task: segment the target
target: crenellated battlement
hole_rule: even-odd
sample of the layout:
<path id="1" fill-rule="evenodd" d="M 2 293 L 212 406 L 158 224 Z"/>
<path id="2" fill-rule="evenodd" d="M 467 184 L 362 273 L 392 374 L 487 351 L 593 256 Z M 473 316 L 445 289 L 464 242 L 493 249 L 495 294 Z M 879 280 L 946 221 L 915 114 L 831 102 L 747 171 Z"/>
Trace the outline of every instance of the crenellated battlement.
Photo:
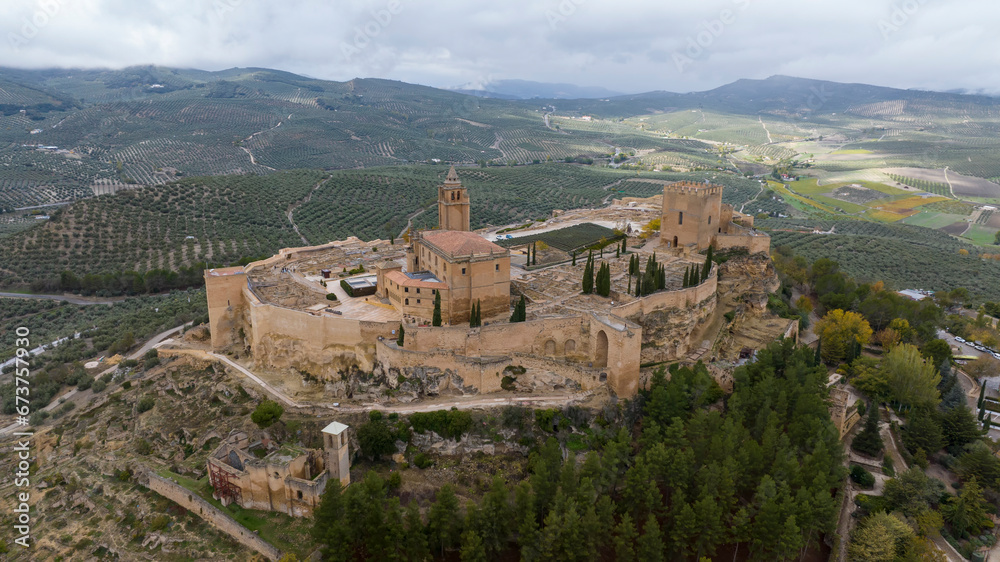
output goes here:
<path id="1" fill-rule="evenodd" d="M 707 183 L 684 181 L 679 181 L 665 186 L 665 192 L 670 193 L 688 194 L 700 197 L 708 197 L 722 194 L 723 186 Z"/>

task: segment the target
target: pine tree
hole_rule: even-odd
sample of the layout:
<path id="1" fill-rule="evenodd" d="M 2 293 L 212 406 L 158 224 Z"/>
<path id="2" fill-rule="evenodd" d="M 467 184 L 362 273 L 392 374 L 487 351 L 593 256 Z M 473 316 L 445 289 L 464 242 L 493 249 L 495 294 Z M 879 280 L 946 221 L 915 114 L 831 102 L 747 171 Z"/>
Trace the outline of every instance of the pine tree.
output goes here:
<path id="1" fill-rule="evenodd" d="M 435 295 L 433 314 L 432 321 L 432 326 L 442 326 L 441 303 L 441 294 L 439 290 Z"/>
<path id="2" fill-rule="evenodd" d="M 443 557 L 445 549 L 452 548 L 458 545 L 462 529 L 462 520 L 459 510 L 459 504 L 452 485 L 446 484 L 438 490 L 436 500 L 429 512 L 429 531 L 435 549 L 439 549 Z"/>
<path id="3" fill-rule="evenodd" d="M 461 537 L 461 545 L 460 560 L 463 562 L 487 562 L 487 555 L 481 538 L 474 530 L 470 529 L 464 532 Z"/>
<path id="4" fill-rule="evenodd" d="M 400 323 L 399 328 L 397 340 L 397 345 L 401 347 L 404 345 L 404 328 L 402 323 Z"/>
<path id="5" fill-rule="evenodd" d="M 332 479 L 327 485 L 322 497 L 321 501 L 314 514 L 314 524 L 311 530 L 312 537 L 317 543 L 325 545 L 321 550 L 324 560 L 345 562 L 351 559 L 350 534 L 345 521 L 346 510 L 340 482 Z"/>
<path id="6" fill-rule="evenodd" d="M 426 560 L 430 555 L 425 528 L 421 519 L 418 505 L 415 499 L 411 501 L 406 510 L 405 519 L 405 534 L 403 544 L 403 549 L 406 559 L 411 561 L 422 560 Z"/>
<path id="7" fill-rule="evenodd" d="M 645 562 L 663 562 L 664 546 L 662 533 L 658 522 L 654 514 L 650 513 L 647 518 L 642 530 L 642 534 L 638 539 L 638 560 Z"/>
<path id="8" fill-rule="evenodd" d="M 852 449 L 862 454 L 872 457 L 876 457 L 882 452 L 884 445 L 878 429 L 879 409 L 877 404 L 873 404 L 870 408 L 868 414 L 863 430 L 856 435 L 851 445 Z"/>
<path id="9" fill-rule="evenodd" d="M 626 512 L 622 517 L 615 529 L 614 546 L 615 560 L 619 562 L 634 562 L 636 559 L 634 543 L 636 536 L 636 530 L 630 515 Z"/>

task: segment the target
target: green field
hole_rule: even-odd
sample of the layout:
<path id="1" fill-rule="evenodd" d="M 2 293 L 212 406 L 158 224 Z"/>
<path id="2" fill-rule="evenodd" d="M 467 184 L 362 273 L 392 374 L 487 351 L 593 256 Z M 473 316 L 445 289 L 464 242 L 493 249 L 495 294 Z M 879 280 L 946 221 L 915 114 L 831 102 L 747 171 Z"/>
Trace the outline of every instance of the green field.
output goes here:
<path id="1" fill-rule="evenodd" d="M 901 223 L 935 229 L 941 228 L 968 218 L 967 215 L 961 215 L 924 211 L 912 216 L 902 219 Z"/>
<path id="2" fill-rule="evenodd" d="M 579 250 L 606 241 L 611 241 L 621 237 L 611 229 L 591 223 L 584 223 L 557 230 L 505 240 L 497 241 L 498 245 L 505 247 L 523 246 L 537 241 L 541 241 L 550 246 L 568 253 Z"/>
<path id="3" fill-rule="evenodd" d="M 963 234 L 963 238 L 967 238 L 979 245 L 993 245 L 995 241 L 995 236 L 998 229 L 991 228 L 976 224 L 974 224 Z"/>

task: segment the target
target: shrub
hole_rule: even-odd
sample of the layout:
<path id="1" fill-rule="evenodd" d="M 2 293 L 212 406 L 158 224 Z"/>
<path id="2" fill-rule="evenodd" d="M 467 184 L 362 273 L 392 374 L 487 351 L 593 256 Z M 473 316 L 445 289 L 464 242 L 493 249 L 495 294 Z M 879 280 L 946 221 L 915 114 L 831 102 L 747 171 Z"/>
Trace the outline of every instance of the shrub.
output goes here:
<path id="1" fill-rule="evenodd" d="M 863 467 L 855 464 L 850 467 L 850 476 L 852 480 L 864 489 L 872 489 L 875 483 L 875 479 L 874 475 Z"/>
<path id="2" fill-rule="evenodd" d="M 259 428 L 264 429 L 272 425 L 280 419 L 284 411 L 283 406 L 272 400 L 264 400 L 259 404 L 251 415 L 251 419 Z"/>
<path id="3" fill-rule="evenodd" d="M 170 521 L 169 516 L 161 514 L 153 518 L 150 524 L 149 529 L 151 531 L 158 531 L 164 529 L 169 525 Z"/>
<path id="4" fill-rule="evenodd" d="M 417 454 L 414 458 L 414 465 L 421 469 L 428 468 L 434 464 L 433 460 L 425 453 L 422 452 Z"/>
<path id="5" fill-rule="evenodd" d="M 402 481 L 400 472 L 394 470 L 389 476 L 387 480 L 387 485 L 390 490 L 397 490 L 401 487 Z"/>
<path id="6" fill-rule="evenodd" d="M 515 390 L 515 385 L 514 387 L 515 379 L 510 376 L 504 376 L 501 381 L 501 388 L 507 391 L 511 391 Z"/>
<path id="7" fill-rule="evenodd" d="M 472 418 L 470 414 L 456 409 L 422 413 L 415 413 L 410 416 L 409 420 L 415 432 L 422 433 L 433 431 L 442 437 L 461 440 L 462 435 L 472 428 Z"/>
<path id="8" fill-rule="evenodd" d="M 336 301 L 338 300 L 336 295 L 333 293 L 329 293 L 326 295 L 326 299 L 330 301 Z"/>
<path id="9" fill-rule="evenodd" d="M 151 395 L 145 395 L 138 403 L 137 410 L 140 414 L 150 410 L 154 407 L 156 402 L 155 398 Z"/>
<path id="10" fill-rule="evenodd" d="M 91 388 L 94 393 L 99 393 L 104 391 L 107 387 L 107 383 L 102 379 L 96 381 L 92 384 Z"/>
<path id="11" fill-rule="evenodd" d="M 136 450 L 138 454 L 143 455 L 149 455 L 152 451 L 152 447 L 150 443 L 144 439 L 139 439 L 136 444 Z"/>

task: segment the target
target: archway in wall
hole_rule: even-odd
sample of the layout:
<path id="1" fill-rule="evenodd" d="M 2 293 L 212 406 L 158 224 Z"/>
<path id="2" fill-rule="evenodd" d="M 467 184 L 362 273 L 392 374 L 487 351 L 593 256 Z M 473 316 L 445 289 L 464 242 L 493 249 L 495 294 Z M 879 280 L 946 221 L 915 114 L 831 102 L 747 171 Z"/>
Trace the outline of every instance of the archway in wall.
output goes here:
<path id="1" fill-rule="evenodd" d="M 553 340 L 547 340 L 544 345 L 544 354 L 547 356 L 555 356 L 556 345 Z"/>
<path id="2" fill-rule="evenodd" d="M 576 346 L 576 342 L 571 339 L 567 340 L 564 346 L 564 354 L 568 355 L 575 352 Z"/>
<path id="3" fill-rule="evenodd" d="M 594 367 L 599 368 L 603 368 L 607 366 L 608 354 L 608 338 L 605 332 L 602 330 L 597 333 L 596 340 L 594 363 Z"/>
<path id="4" fill-rule="evenodd" d="M 677 246 L 678 248 L 678 238 L 679 237 L 675 236 L 673 238 L 673 243 L 672 247 L 676 248 Z"/>

